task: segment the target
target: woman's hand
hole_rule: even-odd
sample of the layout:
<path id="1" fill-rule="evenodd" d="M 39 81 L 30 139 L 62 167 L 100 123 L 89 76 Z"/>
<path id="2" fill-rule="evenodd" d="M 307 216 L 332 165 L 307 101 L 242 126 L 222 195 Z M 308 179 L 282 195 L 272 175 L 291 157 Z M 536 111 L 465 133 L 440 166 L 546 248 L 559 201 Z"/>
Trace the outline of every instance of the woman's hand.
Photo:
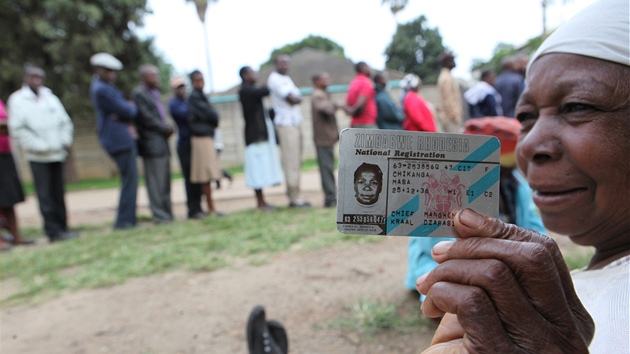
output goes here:
<path id="1" fill-rule="evenodd" d="M 431 272 L 417 280 L 417 290 L 427 296 L 421 308 L 427 317 L 437 317 L 447 314 L 444 319 L 437 331 L 431 346 L 425 353 L 588 353 L 588 347 L 594 332 L 594 323 L 576 295 L 568 269 L 556 244 L 552 239 L 527 229 L 504 223 L 497 219 L 483 216 L 466 208 L 455 217 L 455 227 L 462 238 L 454 242 L 441 242 L 433 248 L 433 258 L 440 264 Z"/>

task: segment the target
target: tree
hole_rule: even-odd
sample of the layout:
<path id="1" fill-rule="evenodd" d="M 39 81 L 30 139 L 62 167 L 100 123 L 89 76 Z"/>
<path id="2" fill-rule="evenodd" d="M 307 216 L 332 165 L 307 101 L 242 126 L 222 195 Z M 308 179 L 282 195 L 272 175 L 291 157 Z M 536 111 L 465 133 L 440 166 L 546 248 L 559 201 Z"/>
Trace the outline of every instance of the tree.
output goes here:
<path id="1" fill-rule="evenodd" d="M 398 25 L 396 32 L 385 51 L 387 57 L 386 66 L 388 68 L 418 75 L 426 83 L 435 84 L 441 68 L 438 57 L 446 50 L 442 43 L 442 38 L 437 28 L 432 29 L 427 26 L 427 18 L 422 15 L 410 22 Z"/>
<path id="2" fill-rule="evenodd" d="M 21 86 L 23 69 L 25 63 L 41 66 L 47 73 L 46 83 L 60 98 L 69 114 L 75 119 L 86 118 L 93 119 L 93 110 L 89 95 L 89 87 L 92 76 L 92 69 L 89 63 L 90 56 L 97 52 L 108 52 L 117 57 L 124 63 L 124 69 L 118 76 L 117 85 L 125 92 L 129 92 L 138 82 L 137 68 L 144 63 L 152 63 L 161 68 L 163 81 L 167 82 L 171 67 L 160 57 L 152 52 L 152 39 L 142 40 L 133 32 L 133 28 L 141 25 L 141 17 L 148 12 L 145 0 L 121 0 L 113 2 L 106 0 L 64 0 L 48 1 L 26 0 L 5 0 L 0 3 L 0 68 L 0 97 L 6 100 L 9 95 Z"/>
<path id="3" fill-rule="evenodd" d="M 497 73 L 501 72 L 501 63 L 504 58 L 514 56 L 524 55 L 528 56 L 535 52 L 538 47 L 542 44 L 543 39 L 542 35 L 529 39 L 525 45 L 518 47 L 512 44 L 506 43 L 498 43 L 494 50 L 492 58 L 487 61 L 480 59 L 473 59 L 473 63 L 470 69 L 474 72 L 479 72 L 485 70 L 490 69 Z"/>
<path id="4" fill-rule="evenodd" d="M 346 59 L 343 47 L 337 43 L 327 38 L 319 36 L 310 35 L 299 42 L 292 43 L 273 50 L 268 60 L 262 64 L 262 68 L 272 64 L 274 59 L 277 55 L 284 54 L 290 55 L 304 48 L 310 48 L 326 52 L 333 55 Z"/>

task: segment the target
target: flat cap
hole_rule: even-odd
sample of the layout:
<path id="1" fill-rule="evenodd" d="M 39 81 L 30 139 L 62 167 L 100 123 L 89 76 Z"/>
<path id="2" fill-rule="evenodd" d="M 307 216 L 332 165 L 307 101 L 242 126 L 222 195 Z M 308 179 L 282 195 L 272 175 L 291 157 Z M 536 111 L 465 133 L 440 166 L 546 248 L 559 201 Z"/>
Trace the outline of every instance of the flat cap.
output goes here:
<path id="1" fill-rule="evenodd" d="M 180 77 L 176 77 L 170 80 L 170 87 L 174 89 L 178 87 L 186 84 L 186 80 L 184 78 Z"/>
<path id="2" fill-rule="evenodd" d="M 123 66 L 122 62 L 110 54 L 103 52 L 92 55 L 90 59 L 90 64 L 95 67 L 101 67 L 112 70 L 122 70 Z"/>

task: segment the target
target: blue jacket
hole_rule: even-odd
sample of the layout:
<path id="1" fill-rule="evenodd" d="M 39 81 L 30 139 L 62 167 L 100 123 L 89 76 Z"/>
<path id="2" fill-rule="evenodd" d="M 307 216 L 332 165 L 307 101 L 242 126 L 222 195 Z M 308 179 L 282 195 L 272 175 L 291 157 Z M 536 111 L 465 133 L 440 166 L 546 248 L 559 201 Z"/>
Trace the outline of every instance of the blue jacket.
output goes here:
<path id="1" fill-rule="evenodd" d="M 138 111 L 136 105 L 128 102 L 117 88 L 113 85 L 104 81 L 99 78 L 94 78 L 91 84 L 90 91 L 91 98 L 96 111 L 96 121 L 99 139 L 101 144 L 108 154 L 114 155 L 133 149 L 136 143 L 130 132 L 129 126 L 133 123 Z"/>
<path id="2" fill-rule="evenodd" d="M 186 99 L 181 99 L 177 97 L 173 97 L 168 103 L 169 107 L 169 111 L 173 119 L 178 127 L 178 145 L 185 147 L 190 147 L 191 132 L 187 117 L 188 111 L 188 103 Z"/>
<path id="3" fill-rule="evenodd" d="M 375 99 L 377 107 L 377 120 L 376 122 L 379 129 L 402 130 L 402 125 L 404 118 L 402 110 L 397 107 L 386 89 L 377 84 L 375 87 L 376 92 Z"/>

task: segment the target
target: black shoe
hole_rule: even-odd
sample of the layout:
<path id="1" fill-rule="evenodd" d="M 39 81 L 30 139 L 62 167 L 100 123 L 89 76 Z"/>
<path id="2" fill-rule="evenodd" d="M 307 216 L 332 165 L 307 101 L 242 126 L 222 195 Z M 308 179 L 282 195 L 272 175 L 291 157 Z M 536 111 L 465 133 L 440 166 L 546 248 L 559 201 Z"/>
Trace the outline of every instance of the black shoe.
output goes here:
<path id="1" fill-rule="evenodd" d="M 66 230 L 68 231 L 63 231 L 52 237 L 50 237 L 50 242 L 55 242 L 66 241 L 75 238 L 79 236 L 78 232 L 72 231 Z"/>
<path id="2" fill-rule="evenodd" d="M 250 313 L 246 329 L 246 335 L 248 343 L 249 354 L 285 354 L 272 336 L 266 321 L 264 308 L 258 304 Z"/>
<path id="3" fill-rule="evenodd" d="M 278 345 L 280 349 L 283 354 L 288 354 L 288 337 L 285 329 L 281 323 L 275 320 L 268 320 L 267 323 L 271 336 Z"/>
<path id="4" fill-rule="evenodd" d="M 337 205 L 336 201 L 332 201 L 334 202 L 325 202 L 324 204 L 324 208 L 335 208 Z"/>
<path id="5" fill-rule="evenodd" d="M 202 211 L 200 212 L 199 212 L 189 216 L 188 218 L 191 219 L 196 219 L 198 220 L 206 218 L 208 215 L 208 213 Z"/>
<path id="6" fill-rule="evenodd" d="M 153 220 L 154 225 L 166 225 L 172 223 L 173 220 L 171 219 L 159 219 L 157 218 Z"/>
<path id="7" fill-rule="evenodd" d="M 306 201 L 303 201 L 305 202 L 297 203 L 291 202 L 289 205 L 290 208 L 310 208 L 311 206 L 310 202 Z"/>

